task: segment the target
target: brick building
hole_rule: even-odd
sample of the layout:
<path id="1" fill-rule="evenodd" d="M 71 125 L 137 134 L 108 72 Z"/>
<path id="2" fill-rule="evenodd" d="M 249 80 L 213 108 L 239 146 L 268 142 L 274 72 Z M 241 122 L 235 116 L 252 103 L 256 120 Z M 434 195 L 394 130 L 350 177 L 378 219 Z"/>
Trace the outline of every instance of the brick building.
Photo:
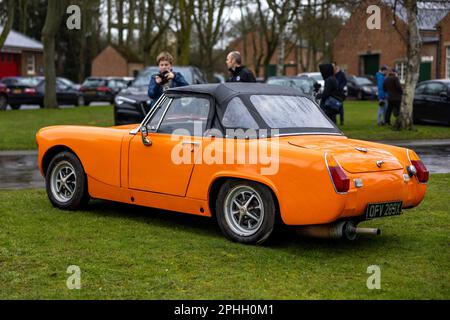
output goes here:
<path id="1" fill-rule="evenodd" d="M 128 76 L 135 77 L 144 67 L 143 61 L 133 52 L 129 50 L 122 49 L 114 45 L 109 45 L 101 52 L 96 56 L 92 62 L 91 72 L 91 76 L 117 76 L 126 77 Z"/>
<path id="2" fill-rule="evenodd" d="M 393 25 L 394 17 L 391 5 L 393 0 L 366 0 L 359 5 L 352 14 L 350 18 L 339 32 L 333 44 L 333 58 L 349 75 L 374 75 L 383 64 L 398 70 L 401 83 L 405 78 L 405 74 L 407 55 L 406 45 L 402 38 Z M 443 4 L 419 5 L 418 20 L 420 32 L 422 39 L 421 60 L 419 81 L 448 77 L 450 72 L 445 73 L 446 67 L 449 63 L 450 48 L 450 3 Z M 370 15 L 365 12 L 370 4 L 377 4 L 381 10 L 381 29 L 368 29 L 366 23 Z M 405 8 L 397 7 L 395 19 L 397 28 L 406 35 L 407 19 Z"/>
<path id="3" fill-rule="evenodd" d="M 3 46 L 0 50 L 0 78 L 11 76 L 38 76 L 43 75 L 44 70 L 43 63 L 43 46 L 40 42 L 28 37 L 25 35 L 13 30 L 10 30 Z M 0 26 L 0 35 L 4 27 Z"/>
<path id="4" fill-rule="evenodd" d="M 314 70 L 308 70 L 308 61 L 311 69 L 314 64 L 313 61 L 313 53 L 309 50 L 305 42 L 301 44 L 286 39 L 285 44 L 284 74 L 288 76 L 293 76 L 299 73 L 309 71 L 316 71 Z M 239 38 L 231 42 L 228 46 L 227 51 L 229 52 L 235 50 L 240 52 L 242 56 L 244 64 L 255 73 L 258 62 L 258 56 L 262 55 L 262 58 L 265 54 L 264 43 L 260 42 L 259 35 L 255 32 L 247 34 L 247 40 Z M 268 76 L 275 76 L 277 72 L 278 57 L 280 48 L 279 46 L 275 51 L 270 60 L 268 67 Z M 263 60 L 261 59 L 259 63 L 259 73 L 255 76 L 262 78 L 264 77 L 264 71 Z M 316 55 L 316 63 L 322 59 L 322 53 L 318 52 Z M 263 48 L 261 51 L 261 43 Z"/>

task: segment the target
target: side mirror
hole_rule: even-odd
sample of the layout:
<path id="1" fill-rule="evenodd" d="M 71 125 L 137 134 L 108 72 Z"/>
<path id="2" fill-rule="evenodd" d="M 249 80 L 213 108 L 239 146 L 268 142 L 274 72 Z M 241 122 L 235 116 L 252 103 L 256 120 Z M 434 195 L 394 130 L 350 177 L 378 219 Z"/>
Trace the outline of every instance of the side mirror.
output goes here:
<path id="1" fill-rule="evenodd" d="M 141 134 L 142 142 L 145 146 L 150 146 L 153 144 L 148 136 L 148 130 L 146 126 L 142 126 L 140 130 Z"/>
<path id="2" fill-rule="evenodd" d="M 445 92 L 441 92 L 440 95 L 441 98 L 448 99 L 449 97 L 447 93 L 448 92 L 443 91 Z"/>

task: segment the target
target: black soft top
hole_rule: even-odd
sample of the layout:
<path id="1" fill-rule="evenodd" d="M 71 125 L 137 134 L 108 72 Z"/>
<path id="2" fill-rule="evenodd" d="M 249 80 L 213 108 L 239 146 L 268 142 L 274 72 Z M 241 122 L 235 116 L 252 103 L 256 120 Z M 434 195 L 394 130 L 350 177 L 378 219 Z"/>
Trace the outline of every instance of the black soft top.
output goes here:
<path id="1" fill-rule="evenodd" d="M 250 95 L 254 94 L 273 95 L 283 95 L 302 96 L 309 97 L 301 93 L 297 90 L 293 88 L 285 86 L 279 86 L 257 83 L 239 83 L 233 82 L 235 83 L 207 84 L 192 85 L 168 89 L 165 94 L 176 93 L 190 93 L 207 94 L 213 96 L 220 105 L 229 100 L 233 97 L 239 95 Z"/>

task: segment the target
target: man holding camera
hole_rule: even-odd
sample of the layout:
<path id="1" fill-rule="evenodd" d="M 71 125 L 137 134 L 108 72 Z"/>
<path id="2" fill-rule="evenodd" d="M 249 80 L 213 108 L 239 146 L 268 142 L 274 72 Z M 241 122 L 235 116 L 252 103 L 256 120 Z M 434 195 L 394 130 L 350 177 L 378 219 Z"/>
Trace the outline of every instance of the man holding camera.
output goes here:
<path id="1" fill-rule="evenodd" d="M 159 74 L 152 76 L 149 84 L 148 91 L 148 95 L 154 102 L 161 96 L 163 92 L 170 88 L 184 86 L 188 85 L 187 81 L 184 78 L 181 73 L 172 71 L 173 63 L 174 60 L 172 55 L 167 52 L 161 52 L 157 57 L 157 64 L 159 67 Z"/>

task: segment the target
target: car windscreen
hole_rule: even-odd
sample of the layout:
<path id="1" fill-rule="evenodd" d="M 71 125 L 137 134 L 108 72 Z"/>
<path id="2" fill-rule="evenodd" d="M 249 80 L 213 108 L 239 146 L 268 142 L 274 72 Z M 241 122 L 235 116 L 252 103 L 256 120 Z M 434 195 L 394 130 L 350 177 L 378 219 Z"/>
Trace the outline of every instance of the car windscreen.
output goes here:
<path id="1" fill-rule="evenodd" d="M 140 73 L 132 85 L 134 87 L 138 87 L 150 85 L 149 84 L 151 77 L 151 76 L 155 75 L 159 73 L 159 68 L 157 67 L 153 67 L 146 69 Z M 173 71 L 181 73 L 182 75 L 188 83 L 188 84 L 192 84 L 193 83 L 193 79 L 192 74 L 188 68 L 174 68 Z"/>
<path id="2" fill-rule="evenodd" d="M 310 77 L 316 81 L 323 81 L 323 78 L 321 74 L 314 74 L 310 76 Z"/>
<path id="3" fill-rule="evenodd" d="M 369 79 L 361 77 L 355 77 L 355 82 L 359 85 L 363 86 L 364 85 L 373 85 L 373 84 Z"/>
<path id="4" fill-rule="evenodd" d="M 20 86 L 25 86 L 34 87 L 38 85 L 39 83 L 43 78 L 39 77 L 25 77 L 23 78 L 18 78 L 14 79 L 17 81 L 12 82 L 11 85 Z"/>
<path id="5" fill-rule="evenodd" d="M 334 129 L 334 126 L 311 100 L 305 97 L 299 96 L 275 95 L 252 95 L 249 99 L 259 114 L 271 129 L 298 128 L 317 128 Z"/>
<path id="6" fill-rule="evenodd" d="M 84 81 L 83 86 L 92 87 L 106 86 L 107 84 L 105 79 L 91 78 L 89 80 L 89 78 Z"/>

